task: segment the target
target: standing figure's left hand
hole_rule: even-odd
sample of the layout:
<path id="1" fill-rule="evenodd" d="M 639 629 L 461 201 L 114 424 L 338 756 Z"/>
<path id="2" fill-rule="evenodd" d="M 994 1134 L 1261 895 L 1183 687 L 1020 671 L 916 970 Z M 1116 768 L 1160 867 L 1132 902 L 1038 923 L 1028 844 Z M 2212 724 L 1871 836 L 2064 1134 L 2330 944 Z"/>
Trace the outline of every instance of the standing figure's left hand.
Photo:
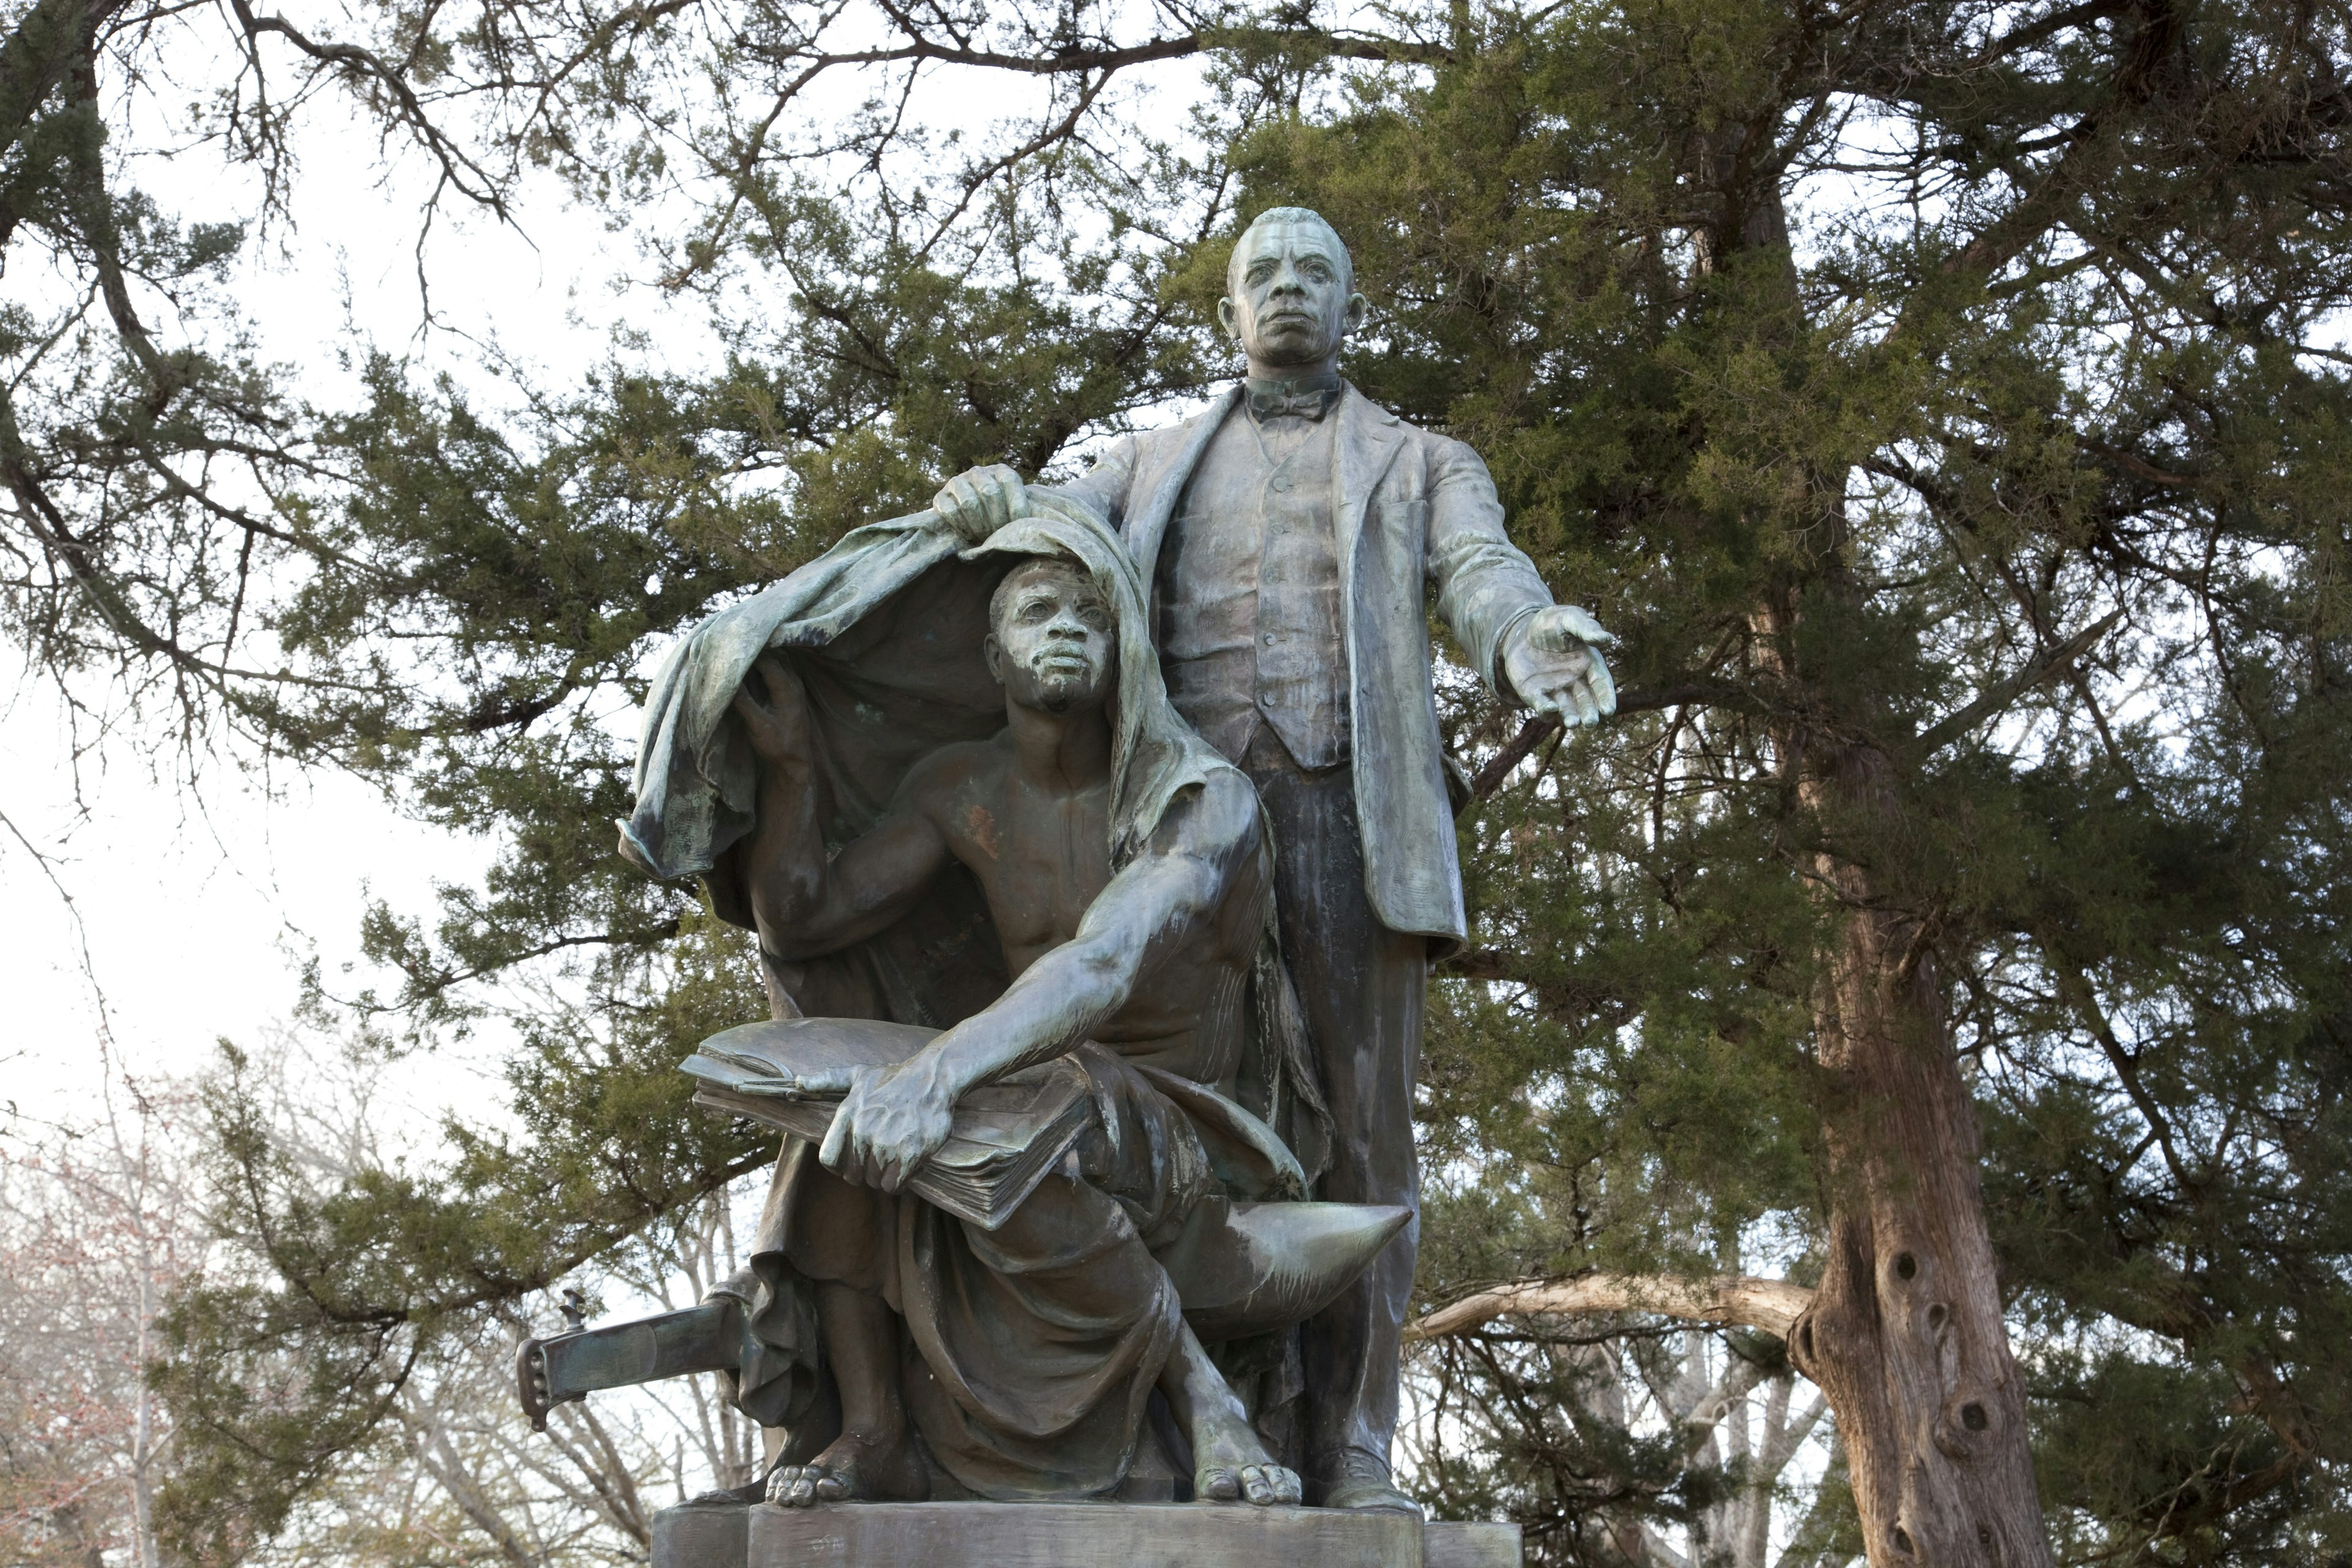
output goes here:
<path id="1" fill-rule="evenodd" d="M 1554 715 L 1566 725 L 1592 725 L 1616 710 L 1615 686 L 1599 648 L 1615 641 L 1588 613 L 1575 606 L 1553 605 L 1536 612 L 1512 629 L 1502 656 L 1505 676 L 1520 699 L 1539 713 Z"/>

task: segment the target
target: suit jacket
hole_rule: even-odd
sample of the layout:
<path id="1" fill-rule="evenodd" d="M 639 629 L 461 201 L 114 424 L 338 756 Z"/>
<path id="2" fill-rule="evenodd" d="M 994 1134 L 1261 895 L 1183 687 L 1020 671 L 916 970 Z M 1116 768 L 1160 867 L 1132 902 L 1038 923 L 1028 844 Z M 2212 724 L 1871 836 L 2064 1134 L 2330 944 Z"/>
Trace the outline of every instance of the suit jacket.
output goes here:
<path id="1" fill-rule="evenodd" d="M 1454 945 L 1466 936 L 1454 833 L 1434 700 L 1425 588 L 1435 585 L 1438 609 L 1480 674 L 1505 691 L 1497 659 L 1505 637 L 1520 619 L 1554 601 L 1528 557 L 1507 540 L 1495 485 L 1480 458 L 1464 443 L 1407 425 L 1348 385 L 1327 417 L 1338 420 L 1331 481 L 1351 695 L 1352 764 L 1370 907 L 1388 928 Z M 1236 384 L 1192 418 L 1165 428 L 1124 437 L 1069 490 L 1104 511 L 1136 557 L 1147 584 L 1155 582 L 1159 551 L 1183 489 L 1212 436 L 1241 401 Z"/>

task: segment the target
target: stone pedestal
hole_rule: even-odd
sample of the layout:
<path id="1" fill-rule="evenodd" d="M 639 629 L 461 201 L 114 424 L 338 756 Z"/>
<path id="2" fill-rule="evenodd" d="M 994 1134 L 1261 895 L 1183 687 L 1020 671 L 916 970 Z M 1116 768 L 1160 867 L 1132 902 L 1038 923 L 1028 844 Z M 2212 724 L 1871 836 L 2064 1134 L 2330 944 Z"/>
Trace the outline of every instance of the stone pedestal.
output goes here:
<path id="1" fill-rule="evenodd" d="M 805 1510 L 696 1501 L 656 1516 L 651 1568 L 1521 1568 L 1520 1532 L 1515 1524 L 1429 1523 L 1395 1513 L 1199 1504 L 999 1504 L 971 1502 L 831 1505 Z"/>

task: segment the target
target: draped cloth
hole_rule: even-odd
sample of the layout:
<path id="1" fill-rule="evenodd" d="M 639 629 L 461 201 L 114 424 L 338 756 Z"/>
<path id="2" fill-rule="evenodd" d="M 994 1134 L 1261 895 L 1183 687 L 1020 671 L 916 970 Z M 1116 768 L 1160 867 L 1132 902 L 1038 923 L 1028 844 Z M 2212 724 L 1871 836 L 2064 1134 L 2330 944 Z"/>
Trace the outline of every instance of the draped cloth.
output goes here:
<path id="1" fill-rule="evenodd" d="M 787 1139 L 746 1273 L 722 1289 L 743 1299 L 760 1347 L 738 1372 L 737 1403 L 763 1426 L 787 1428 L 786 1458 L 805 1460 L 828 1442 L 836 1421 L 805 1261 L 814 1253 L 856 1257 L 823 1275 L 883 1291 L 909 1331 L 905 1394 L 934 1458 L 968 1491 L 998 1498 L 1098 1495 L 1122 1478 L 1181 1306 L 1150 1256 L 1207 1203 L 1303 1195 L 1311 1176 L 1289 1150 L 1320 1150 L 1327 1123 L 1269 919 L 1234 1099 L 1085 1049 L 1098 1110 L 1076 1169 L 1061 1171 L 998 1233 L 981 1232 L 908 1196 L 888 1198 L 825 1173 L 807 1144 Z M 1114 869 L 1133 858 L 1180 794 L 1233 768 L 1173 711 L 1151 646 L 1146 589 L 1127 548 L 1088 505 L 1033 486 L 1029 514 L 971 547 L 928 511 L 857 529 L 816 561 L 697 626 L 659 668 L 646 704 L 633 816 L 620 826 L 622 854 L 653 876 L 702 878 L 718 915 L 752 926 L 743 850 L 755 822 L 758 767 L 731 700 L 757 658 L 771 653 L 790 664 L 808 694 L 820 819 L 830 849 L 856 838 L 880 819 L 912 764 L 944 744 L 987 739 L 1003 727 L 1003 695 L 983 663 L 989 596 L 1023 558 L 1057 556 L 1081 564 L 1104 595 L 1119 632 L 1109 836 Z M 804 964 L 761 956 L 776 1014 L 877 1017 L 939 1029 L 981 1011 L 1007 984 L 1002 950 L 975 878 L 951 865 L 902 920 L 875 937 Z"/>
<path id="2" fill-rule="evenodd" d="M 752 925 L 745 876 L 735 852 L 753 828 L 758 780 L 755 759 L 731 700 L 757 658 L 772 651 L 791 662 L 809 694 L 825 837 L 835 847 L 870 829 L 915 762 L 945 744 L 987 739 L 1003 726 L 1003 698 L 982 658 L 989 595 L 1013 564 L 1043 554 L 1082 563 L 1111 605 L 1119 632 L 1111 826 L 1113 868 L 1123 865 L 1150 835 L 1176 794 L 1231 767 L 1170 706 L 1157 658 L 1133 653 L 1151 647 L 1146 589 L 1125 546 L 1087 505 L 1033 486 L 1029 515 L 971 548 L 929 511 L 856 529 L 817 560 L 697 626 L 659 667 L 647 700 L 636 767 L 635 812 L 619 826 L 622 855 L 656 878 L 702 877 L 717 913 L 735 925 Z M 845 952 L 799 966 L 768 963 L 771 993 L 798 1012 L 946 1026 L 987 1004 L 1006 984 L 1000 950 L 970 873 L 951 867 L 906 921 Z"/>
<path id="3" fill-rule="evenodd" d="M 624 855 L 655 877 L 711 876 L 754 824 L 757 767 L 731 700 L 755 660 L 770 648 L 796 652 L 795 668 L 815 672 L 828 689 L 816 705 L 817 746 L 845 821 L 875 820 L 913 762 L 947 742 L 987 738 L 1003 726 L 1003 696 L 982 659 L 989 595 L 1009 567 L 1024 558 L 1056 555 L 1084 566 L 1111 605 L 1120 636 L 1111 816 L 1113 865 L 1122 865 L 1151 833 L 1175 794 L 1230 767 L 1171 707 L 1151 644 L 1146 590 L 1127 549 L 1091 508 L 1043 488 L 1030 489 L 1028 515 L 969 549 L 929 511 L 863 527 L 781 582 L 703 622 L 664 660 L 648 698 L 635 775 L 636 808 L 621 828 Z M 722 915 L 748 926 L 748 904 L 738 881 L 725 889 Z"/>
<path id="4" fill-rule="evenodd" d="M 939 1475 L 972 1496 L 1004 1501 L 1085 1499 L 1115 1491 L 1126 1475 L 1142 1434 L 1147 1404 L 1177 1337 L 1182 1301 L 1156 1257 L 1196 1225 L 1221 1224 L 1229 1201 L 1302 1196 L 1304 1173 L 1273 1135 L 1221 1094 L 1089 1045 L 1073 1054 L 1087 1076 L 1097 1114 L 1070 1158 L 996 1231 L 982 1230 L 913 1197 L 848 1185 L 800 1152 L 772 1188 L 754 1266 L 763 1276 L 833 1280 L 881 1295 L 904 1324 L 908 1348 L 898 1372 L 908 1411 Z"/>

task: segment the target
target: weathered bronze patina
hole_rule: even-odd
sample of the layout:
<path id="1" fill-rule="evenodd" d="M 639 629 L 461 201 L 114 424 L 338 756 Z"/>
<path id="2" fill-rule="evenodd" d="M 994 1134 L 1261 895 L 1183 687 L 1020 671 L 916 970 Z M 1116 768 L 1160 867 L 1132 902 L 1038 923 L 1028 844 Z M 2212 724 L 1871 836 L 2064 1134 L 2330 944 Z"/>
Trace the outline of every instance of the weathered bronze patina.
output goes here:
<path id="1" fill-rule="evenodd" d="M 656 870 L 703 870 L 729 912 L 756 927 L 780 1015 L 798 1013 L 801 995 L 872 1002 L 904 1024 L 892 1064 L 764 1080 L 744 1029 L 709 1044 L 703 1073 L 740 1110 L 749 1090 L 837 1100 L 821 1143 L 789 1141 L 762 1219 L 751 1277 L 730 1288 L 756 1347 L 737 1359 L 739 1403 L 790 1435 L 768 1495 L 788 1504 L 955 1492 L 1009 1501 L 1108 1496 L 1127 1479 L 1157 1394 L 1201 1500 L 1295 1504 L 1301 1484 L 1257 1428 L 1300 1387 L 1291 1324 L 1331 1298 L 1410 1217 L 1402 1207 L 1305 1203 L 1312 1173 L 1294 1151 L 1329 1142 L 1270 920 L 1272 856 L 1255 790 L 1171 708 L 1150 647 L 1142 582 L 1123 545 L 1086 506 L 1038 491 L 1026 516 L 970 549 L 935 517 L 864 531 L 785 585 L 739 636 L 720 617 L 678 655 L 657 696 L 631 853 Z M 959 1104 L 984 1086 L 1076 1067 L 1088 1084 L 1092 1118 L 1067 1153 L 1005 1216 L 958 1216 L 903 1189 L 950 1135 Z M 996 690 L 996 733 L 969 740 L 949 647 L 911 687 L 892 685 L 898 639 L 874 637 L 877 622 L 969 636 L 976 601 L 986 625 L 965 648 Z M 887 777 L 856 772 L 882 738 L 903 742 L 893 712 L 947 734 Z M 971 932 L 992 932 L 1005 982 L 981 1005 L 941 1016 L 941 997 L 971 995 Z M 1245 1401 L 1201 1336 L 1206 1330 L 1248 1388 Z M 943 906 L 971 909 L 971 927 L 940 925 Z M 724 713 L 693 711 L 699 695 L 724 692 Z M 770 1032 L 779 1051 L 816 1018 Z M 848 956 L 868 983 L 863 992 L 837 969 Z"/>
<path id="2" fill-rule="evenodd" d="M 1410 1117 L 1429 957 L 1466 934 L 1423 602 L 1428 588 L 1474 667 L 1507 699 L 1583 723 L 1614 705 L 1598 625 L 1552 597 L 1504 531 L 1494 484 L 1467 446 L 1402 424 L 1336 375 L 1340 343 L 1365 313 L 1343 245 L 1316 214 L 1276 208 L 1240 237 L 1222 313 L 1247 355 L 1250 375 L 1189 421 L 1122 439 L 1068 489 L 1033 488 L 1002 467 L 959 475 L 927 512 L 858 530 L 821 560 L 698 627 L 656 677 L 623 852 L 656 876 L 702 876 L 722 917 L 755 930 L 776 1023 L 729 1032 L 696 1058 L 706 1103 L 790 1128 L 748 1271 L 665 1330 L 593 1330 L 524 1347 L 526 1401 L 539 1410 L 586 1389 L 704 1363 L 733 1374 L 739 1405 L 781 1439 L 765 1495 L 785 1504 L 948 1496 L 1034 1502 L 1132 1495 L 1139 1454 L 1177 1453 L 1200 1499 L 1413 1512 L 1389 1470 L 1418 1189 Z M 992 1129 L 1052 1126 L 1053 1160 L 992 1156 Z M 825 1034 L 852 1018 L 896 1034 Z M 849 1065 L 808 1067 L 813 1040 Z"/>
<path id="3" fill-rule="evenodd" d="M 1601 628 L 1581 610 L 1559 605 L 1504 531 L 1501 503 L 1483 462 L 1465 444 L 1405 425 L 1339 379 L 1336 362 L 1345 336 L 1365 315 L 1345 246 L 1316 213 L 1280 207 L 1260 216 L 1236 242 L 1220 315 L 1246 354 L 1249 376 L 1182 424 L 1123 438 L 1069 490 L 1108 516 L 1153 586 L 1156 639 L 1175 707 L 1257 786 L 1273 829 L 1280 927 L 1336 1128 L 1324 1198 L 1416 1206 L 1418 1185 L 1410 1118 L 1429 957 L 1465 940 L 1465 918 L 1425 620 L 1427 589 L 1475 669 L 1507 698 L 1584 724 L 1614 709 Z M 1411 1228 L 1305 1333 L 1309 1495 L 1329 1506 L 1412 1508 L 1390 1480 L 1401 1332 L 1418 1236 Z M 950 480 L 936 507 L 969 537 L 983 537 L 1025 504 L 1018 475 L 992 467 Z"/>

